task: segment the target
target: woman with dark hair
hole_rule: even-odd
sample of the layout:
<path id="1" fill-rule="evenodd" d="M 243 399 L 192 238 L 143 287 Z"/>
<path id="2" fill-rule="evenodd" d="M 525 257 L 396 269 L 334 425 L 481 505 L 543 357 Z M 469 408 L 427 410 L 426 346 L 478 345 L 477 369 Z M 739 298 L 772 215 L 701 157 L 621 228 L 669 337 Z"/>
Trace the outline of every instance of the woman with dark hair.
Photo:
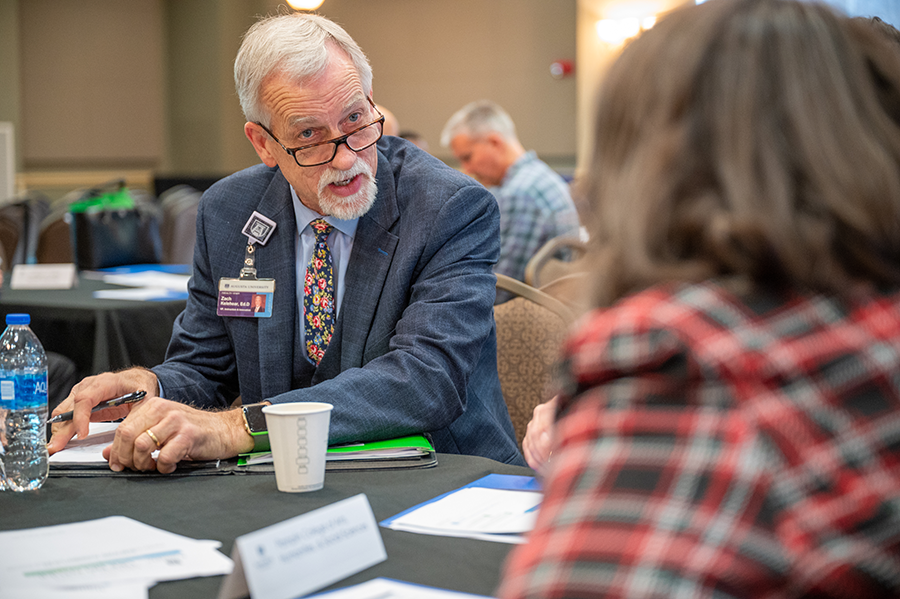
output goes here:
<path id="1" fill-rule="evenodd" d="M 608 73 L 598 102 L 594 151 L 586 188 L 596 254 L 594 311 L 583 319 L 565 346 L 551 458 L 545 466 L 545 497 L 529 542 L 512 553 L 498 596 L 507 599 L 550 597 L 900 597 L 900 112 L 900 56 L 882 35 L 819 4 L 789 0 L 717 0 L 671 13 L 627 47 Z"/>

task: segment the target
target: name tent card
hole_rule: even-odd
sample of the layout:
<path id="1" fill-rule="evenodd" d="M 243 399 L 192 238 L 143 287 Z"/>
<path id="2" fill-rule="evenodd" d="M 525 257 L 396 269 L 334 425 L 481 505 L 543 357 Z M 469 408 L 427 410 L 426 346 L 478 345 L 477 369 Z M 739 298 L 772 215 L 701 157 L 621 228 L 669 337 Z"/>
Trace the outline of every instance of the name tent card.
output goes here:
<path id="1" fill-rule="evenodd" d="M 218 599 L 234 599 L 248 595 L 254 598 L 290 599 L 308 594 L 352 575 L 385 560 L 387 556 L 370 504 L 364 493 L 355 496 L 237 538 L 231 556 L 235 566 L 233 572 L 225 578 L 219 591 Z"/>
<path id="2" fill-rule="evenodd" d="M 77 279 L 77 272 L 74 264 L 70 263 L 63 264 L 20 264 L 14 266 L 10 283 L 10 289 L 31 290 L 69 289 L 75 286 Z"/>

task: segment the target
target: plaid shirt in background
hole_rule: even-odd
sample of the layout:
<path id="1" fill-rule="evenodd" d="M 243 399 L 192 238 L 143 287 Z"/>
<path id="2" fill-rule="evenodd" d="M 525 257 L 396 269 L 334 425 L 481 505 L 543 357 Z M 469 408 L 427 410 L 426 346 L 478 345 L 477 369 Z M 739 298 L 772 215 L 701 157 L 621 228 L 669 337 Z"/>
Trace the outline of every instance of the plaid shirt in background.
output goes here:
<path id="1" fill-rule="evenodd" d="M 501 598 L 692 597 L 900 597 L 900 294 L 857 299 L 850 307 L 821 296 L 755 297 L 742 300 L 711 284 L 650 289 L 587 317 L 565 347 L 571 389 L 564 391 L 544 501 L 529 542 L 512 553 L 499 594 Z"/>
<path id="2" fill-rule="evenodd" d="M 579 219 L 566 182 L 545 163 L 538 159 L 534 152 L 527 152 L 508 168 L 500 187 L 490 188 L 498 202 L 500 214 L 500 233 L 501 245 L 499 262 L 495 265 L 494 272 L 507 275 L 518 280 L 523 280 L 527 262 L 546 242 L 555 237 L 568 234 L 578 235 Z"/>

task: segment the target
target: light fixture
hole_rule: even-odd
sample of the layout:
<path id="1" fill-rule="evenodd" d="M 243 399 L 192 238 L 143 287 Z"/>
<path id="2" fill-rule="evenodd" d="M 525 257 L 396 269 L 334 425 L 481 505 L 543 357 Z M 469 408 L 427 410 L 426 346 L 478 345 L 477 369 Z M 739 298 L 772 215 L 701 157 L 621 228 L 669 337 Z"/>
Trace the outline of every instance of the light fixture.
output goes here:
<path id="1" fill-rule="evenodd" d="M 307 10 L 309 11 L 318 9 L 322 4 L 324 0 L 287 0 L 287 2 L 293 9 L 298 10 Z"/>
<path id="2" fill-rule="evenodd" d="M 658 14 L 668 8 L 669 3 L 661 0 L 630 0 L 610 2 L 603 11 L 603 19 L 596 22 L 596 30 L 598 38 L 609 45 L 617 46 L 651 28 L 655 25 Z"/>
<path id="3" fill-rule="evenodd" d="M 637 35 L 641 32 L 641 20 L 635 17 L 630 18 L 612 19 L 604 19 L 597 21 L 596 26 L 597 35 L 603 41 L 612 45 L 617 45 L 622 43 L 626 40 Z"/>

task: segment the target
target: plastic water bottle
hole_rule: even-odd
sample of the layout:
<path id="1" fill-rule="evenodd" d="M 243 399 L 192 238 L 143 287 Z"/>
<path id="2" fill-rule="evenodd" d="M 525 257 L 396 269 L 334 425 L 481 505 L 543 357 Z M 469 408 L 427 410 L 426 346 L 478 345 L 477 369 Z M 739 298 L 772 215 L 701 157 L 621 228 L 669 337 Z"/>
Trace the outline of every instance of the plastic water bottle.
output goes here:
<path id="1" fill-rule="evenodd" d="M 47 478 L 49 465 L 46 444 L 47 398 L 47 360 L 42 345 L 29 327 L 31 317 L 26 314 L 7 314 L 6 319 L 7 326 L 0 339 L 0 411 L 2 426 L 1 434 L 0 473 L 7 489 L 15 491 L 27 491 L 39 488 Z"/>

